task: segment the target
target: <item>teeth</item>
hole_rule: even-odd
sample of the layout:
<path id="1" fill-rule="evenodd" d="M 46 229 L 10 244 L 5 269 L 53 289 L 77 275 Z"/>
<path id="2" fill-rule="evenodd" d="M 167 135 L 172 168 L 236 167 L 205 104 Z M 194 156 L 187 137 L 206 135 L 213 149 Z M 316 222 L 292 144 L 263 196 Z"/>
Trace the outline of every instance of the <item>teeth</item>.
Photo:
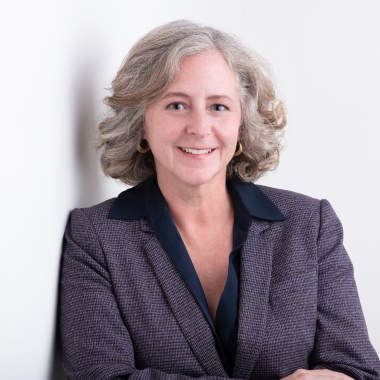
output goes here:
<path id="1" fill-rule="evenodd" d="M 194 154 L 198 154 L 198 155 L 202 154 L 206 154 L 211 152 L 213 150 L 211 149 L 204 149 L 200 150 L 188 148 L 180 148 L 184 151 L 188 153 Z"/>

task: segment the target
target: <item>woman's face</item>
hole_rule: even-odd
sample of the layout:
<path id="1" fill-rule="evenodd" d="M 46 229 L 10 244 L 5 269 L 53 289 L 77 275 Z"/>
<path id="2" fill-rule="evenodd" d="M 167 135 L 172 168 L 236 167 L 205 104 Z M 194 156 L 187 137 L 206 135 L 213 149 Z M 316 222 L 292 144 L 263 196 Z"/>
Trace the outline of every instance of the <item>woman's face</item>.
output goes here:
<path id="1" fill-rule="evenodd" d="M 145 116 L 145 132 L 144 136 L 150 144 L 155 161 L 157 175 L 160 182 L 175 184 L 179 182 L 191 186 L 198 186 L 216 181 L 225 181 L 227 165 L 233 156 L 238 138 L 241 119 L 241 104 L 235 75 L 219 52 L 207 52 L 184 60 L 180 68 L 180 72 L 164 93 L 152 102 L 147 109 Z"/>

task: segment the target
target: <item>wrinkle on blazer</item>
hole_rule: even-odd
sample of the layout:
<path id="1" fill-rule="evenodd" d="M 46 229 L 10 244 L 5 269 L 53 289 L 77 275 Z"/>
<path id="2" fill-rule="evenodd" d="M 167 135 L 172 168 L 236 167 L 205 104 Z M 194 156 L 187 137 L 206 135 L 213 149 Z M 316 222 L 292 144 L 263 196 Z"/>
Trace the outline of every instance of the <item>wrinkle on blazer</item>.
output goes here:
<path id="1" fill-rule="evenodd" d="M 196 377 L 215 379 L 227 377 L 217 351 L 210 327 L 192 294 L 144 217 L 135 220 L 106 219 L 115 199 L 90 208 L 73 210 L 66 230 L 62 272 L 61 316 L 62 360 L 68 379 L 182 379 Z M 380 362 L 369 340 L 355 285 L 352 266 L 342 244 L 342 229 L 338 219 L 327 201 L 319 201 L 296 193 L 259 186 L 287 219 L 281 222 L 254 218 L 241 252 L 239 303 L 239 321 L 236 359 L 232 377 L 238 379 L 279 379 L 301 368 L 310 369 L 325 368 L 344 373 L 356 379 L 380 379 Z"/>

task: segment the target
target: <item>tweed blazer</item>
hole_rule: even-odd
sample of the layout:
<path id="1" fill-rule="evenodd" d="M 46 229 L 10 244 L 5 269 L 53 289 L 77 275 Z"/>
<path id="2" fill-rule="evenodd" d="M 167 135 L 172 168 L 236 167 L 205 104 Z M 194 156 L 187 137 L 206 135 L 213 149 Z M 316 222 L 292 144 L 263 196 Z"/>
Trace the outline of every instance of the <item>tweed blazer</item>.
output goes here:
<path id="1" fill-rule="evenodd" d="M 66 229 L 61 281 L 61 334 L 63 367 L 69 379 L 185 379 L 192 378 L 221 379 L 227 376 L 217 351 L 211 329 L 194 297 L 145 218 L 132 220 L 107 218 L 115 199 L 90 208 L 73 210 Z M 380 379 L 380 362 L 369 340 L 355 284 L 352 265 L 342 244 L 343 235 L 341 224 L 327 200 L 320 201 L 292 192 L 260 186 L 258 187 L 278 208 L 287 220 L 276 221 L 254 218 L 241 252 L 239 294 L 239 318 L 236 359 L 231 378 L 263 380 L 283 378 L 298 369 L 329 369 L 347 374 L 355 379 Z"/>

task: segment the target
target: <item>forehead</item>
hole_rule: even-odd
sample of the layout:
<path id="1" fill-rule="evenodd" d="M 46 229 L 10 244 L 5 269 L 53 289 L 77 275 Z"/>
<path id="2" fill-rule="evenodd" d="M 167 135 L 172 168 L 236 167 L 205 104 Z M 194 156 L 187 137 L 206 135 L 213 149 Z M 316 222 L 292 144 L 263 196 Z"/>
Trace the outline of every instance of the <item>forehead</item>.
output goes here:
<path id="1" fill-rule="evenodd" d="M 193 86 L 200 85 L 207 85 L 210 87 L 217 86 L 231 89 L 236 91 L 238 82 L 237 80 L 237 76 L 231 69 L 226 59 L 217 51 L 208 51 L 203 53 L 188 57 L 183 60 L 180 65 L 178 74 L 175 77 L 169 87 L 170 88 L 183 84 L 192 84 Z"/>

